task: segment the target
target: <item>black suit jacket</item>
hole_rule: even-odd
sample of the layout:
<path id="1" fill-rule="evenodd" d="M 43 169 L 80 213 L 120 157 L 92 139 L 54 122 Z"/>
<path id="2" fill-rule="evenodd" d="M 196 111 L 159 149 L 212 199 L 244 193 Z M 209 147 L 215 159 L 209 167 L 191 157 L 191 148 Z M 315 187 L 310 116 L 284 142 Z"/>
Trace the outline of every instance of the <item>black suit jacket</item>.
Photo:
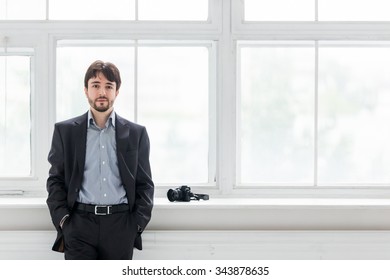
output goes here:
<path id="1" fill-rule="evenodd" d="M 59 225 L 62 218 L 67 214 L 71 214 L 72 210 L 75 205 L 82 183 L 84 171 L 86 149 L 87 129 L 87 122 L 88 114 L 86 113 L 81 116 L 62 122 L 56 123 L 53 135 L 51 149 L 48 156 L 48 159 L 51 165 L 47 182 L 47 187 L 48 195 L 47 202 L 52 220 L 54 225 L 57 230 L 57 238 L 53 246 L 54 251 L 63 252 L 63 238 L 62 231 Z M 154 185 L 151 176 L 151 170 L 149 162 L 149 139 L 145 127 L 136 124 L 128 121 L 122 118 L 116 114 L 115 126 L 116 130 L 116 138 L 118 165 L 122 182 L 126 192 L 130 210 L 135 216 L 139 227 L 143 230 L 150 220 L 153 204 Z M 138 249 L 142 249 L 141 232 L 136 239 L 134 246 Z"/>

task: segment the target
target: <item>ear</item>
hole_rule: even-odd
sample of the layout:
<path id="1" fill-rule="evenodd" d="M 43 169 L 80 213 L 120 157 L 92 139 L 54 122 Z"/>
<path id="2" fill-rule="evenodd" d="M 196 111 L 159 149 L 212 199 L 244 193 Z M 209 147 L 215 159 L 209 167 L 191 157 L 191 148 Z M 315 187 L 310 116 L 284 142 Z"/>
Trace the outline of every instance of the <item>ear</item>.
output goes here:
<path id="1" fill-rule="evenodd" d="M 84 88 L 84 92 L 86 96 L 87 98 L 88 96 L 88 90 L 85 86 Z"/>
<path id="2" fill-rule="evenodd" d="M 119 90 L 117 90 L 115 96 L 116 98 L 119 93 Z"/>

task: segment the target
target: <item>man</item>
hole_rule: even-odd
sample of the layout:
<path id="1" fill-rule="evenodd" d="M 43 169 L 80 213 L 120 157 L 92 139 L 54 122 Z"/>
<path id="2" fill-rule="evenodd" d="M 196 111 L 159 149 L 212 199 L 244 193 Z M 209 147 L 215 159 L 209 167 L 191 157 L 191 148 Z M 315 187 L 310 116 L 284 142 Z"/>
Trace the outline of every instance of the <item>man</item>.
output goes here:
<path id="1" fill-rule="evenodd" d="M 112 108 L 121 84 L 120 73 L 116 66 L 109 62 L 95 61 L 86 72 L 84 82 L 84 91 L 90 105 L 90 110 L 81 116 L 55 124 L 51 148 L 48 158 L 51 165 L 47 182 L 48 197 L 47 202 L 52 220 L 58 233 L 52 250 L 65 253 L 65 259 L 132 259 L 133 247 L 142 249 L 141 234 L 151 218 L 154 188 L 149 161 L 149 139 L 145 128 L 121 118 Z"/>

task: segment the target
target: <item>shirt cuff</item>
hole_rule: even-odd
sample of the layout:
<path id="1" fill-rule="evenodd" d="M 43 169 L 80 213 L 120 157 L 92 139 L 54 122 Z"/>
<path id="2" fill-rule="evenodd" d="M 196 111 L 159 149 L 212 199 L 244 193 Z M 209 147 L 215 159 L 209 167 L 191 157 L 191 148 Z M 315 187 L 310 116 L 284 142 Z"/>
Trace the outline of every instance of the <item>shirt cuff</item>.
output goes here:
<path id="1" fill-rule="evenodd" d="M 66 214 L 61 220 L 59 225 L 62 230 L 63 226 L 63 225 L 65 221 L 69 216 L 69 214 Z"/>

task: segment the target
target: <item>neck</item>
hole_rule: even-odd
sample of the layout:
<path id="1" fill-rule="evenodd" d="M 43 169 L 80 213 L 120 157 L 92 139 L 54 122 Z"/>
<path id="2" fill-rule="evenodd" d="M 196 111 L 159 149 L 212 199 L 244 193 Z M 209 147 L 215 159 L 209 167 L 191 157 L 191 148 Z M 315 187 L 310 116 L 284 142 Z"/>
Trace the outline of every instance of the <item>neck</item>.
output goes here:
<path id="1" fill-rule="evenodd" d="M 109 117 L 113 110 L 113 108 L 111 108 L 108 110 L 104 112 L 100 112 L 91 107 L 91 112 L 97 126 L 101 127 L 99 128 L 104 128 L 107 121 Z"/>

